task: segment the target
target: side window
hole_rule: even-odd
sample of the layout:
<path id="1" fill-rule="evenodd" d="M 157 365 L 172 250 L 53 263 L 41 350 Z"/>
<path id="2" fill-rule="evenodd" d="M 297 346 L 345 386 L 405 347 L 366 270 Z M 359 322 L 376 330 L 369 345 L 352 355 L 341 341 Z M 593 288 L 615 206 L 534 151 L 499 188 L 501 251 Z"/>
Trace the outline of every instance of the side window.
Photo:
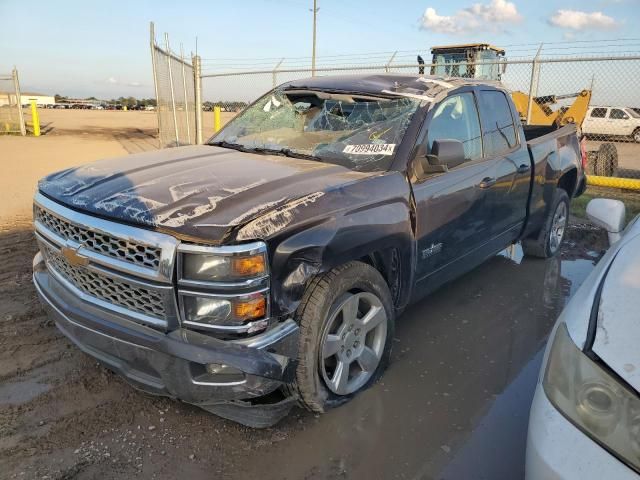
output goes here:
<path id="1" fill-rule="evenodd" d="M 482 146 L 480 124 L 477 110 L 472 93 L 463 93 L 446 98 L 438 105 L 430 122 L 427 135 L 427 147 L 430 152 L 434 140 L 452 139 L 462 141 L 467 162 L 482 158 Z"/>
<path id="2" fill-rule="evenodd" d="M 609 116 L 609 118 L 614 119 L 627 119 L 628 117 L 623 110 L 617 109 L 611 109 Z"/>
<path id="3" fill-rule="evenodd" d="M 606 108 L 595 108 L 591 111 L 591 115 L 589 115 L 593 118 L 605 118 L 605 117 L 607 110 Z"/>
<path id="4" fill-rule="evenodd" d="M 480 92 L 479 103 L 481 117 L 485 157 L 491 157 L 499 155 L 515 147 L 517 143 L 516 136 L 516 129 L 510 107 L 504 92 L 499 91 L 485 90 Z"/>

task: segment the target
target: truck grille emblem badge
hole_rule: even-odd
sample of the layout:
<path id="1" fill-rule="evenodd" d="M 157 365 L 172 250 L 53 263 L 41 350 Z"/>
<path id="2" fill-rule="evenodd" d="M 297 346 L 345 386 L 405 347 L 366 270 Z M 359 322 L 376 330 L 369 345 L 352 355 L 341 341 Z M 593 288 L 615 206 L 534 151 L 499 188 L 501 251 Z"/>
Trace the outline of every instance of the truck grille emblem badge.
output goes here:
<path id="1" fill-rule="evenodd" d="M 61 254 L 67 261 L 71 266 L 87 266 L 89 263 L 89 259 L 85 256 L 78 253 L 78 249 L 81 247 L 76 248 L 66 247 L 61 247 Z"/>

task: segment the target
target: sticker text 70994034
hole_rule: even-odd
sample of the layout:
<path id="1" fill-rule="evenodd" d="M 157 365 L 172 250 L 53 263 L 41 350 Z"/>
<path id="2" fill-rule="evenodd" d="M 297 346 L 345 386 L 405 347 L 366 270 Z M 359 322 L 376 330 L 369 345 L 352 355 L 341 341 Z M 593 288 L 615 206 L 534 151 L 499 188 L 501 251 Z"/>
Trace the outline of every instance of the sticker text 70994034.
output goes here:
<path id="1" fill-rule="evenodd" d="M 348 145 L 344 148 L 343 153 L 355 155 L 392 155 L 395 148 L 396 144 L 361 144 L 357 145 Z"/>

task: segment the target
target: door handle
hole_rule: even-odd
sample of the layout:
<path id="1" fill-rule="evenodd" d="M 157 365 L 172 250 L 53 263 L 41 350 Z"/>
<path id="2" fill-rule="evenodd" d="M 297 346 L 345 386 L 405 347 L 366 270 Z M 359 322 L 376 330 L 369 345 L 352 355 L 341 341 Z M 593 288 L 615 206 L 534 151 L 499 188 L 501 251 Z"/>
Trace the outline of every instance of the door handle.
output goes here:
<path id="1" fill-rule="evenodd" d="M 521 174 L 526 173 L 531 169 L 529 168 L 531 168 L 529 164 L 521 164 L 517 169 L 517 173 Z"/>
<path id="2" fill-rule="evenodd" d="M 496 179 L 491 177 L 486 177 L 479 183 L 480 188 L 484 188 L 483 189 L 492 187 L 496 183 Z"/>

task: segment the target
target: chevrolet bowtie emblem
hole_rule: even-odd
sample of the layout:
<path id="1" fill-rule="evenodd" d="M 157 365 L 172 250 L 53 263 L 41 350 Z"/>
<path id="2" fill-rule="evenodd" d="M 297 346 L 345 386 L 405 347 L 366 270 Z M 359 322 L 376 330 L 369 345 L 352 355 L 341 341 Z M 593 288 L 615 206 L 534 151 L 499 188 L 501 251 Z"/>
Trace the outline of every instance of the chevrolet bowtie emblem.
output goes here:
<path id="1" fill-rule="evenodd" d="M 61 253 L 70 265 L 75 266 L 85 266 L 89 264 L 89 259 L 85 256 L 78 253 L 77 249 L 72 248 L 68 247 L 61 247 Z"/>

